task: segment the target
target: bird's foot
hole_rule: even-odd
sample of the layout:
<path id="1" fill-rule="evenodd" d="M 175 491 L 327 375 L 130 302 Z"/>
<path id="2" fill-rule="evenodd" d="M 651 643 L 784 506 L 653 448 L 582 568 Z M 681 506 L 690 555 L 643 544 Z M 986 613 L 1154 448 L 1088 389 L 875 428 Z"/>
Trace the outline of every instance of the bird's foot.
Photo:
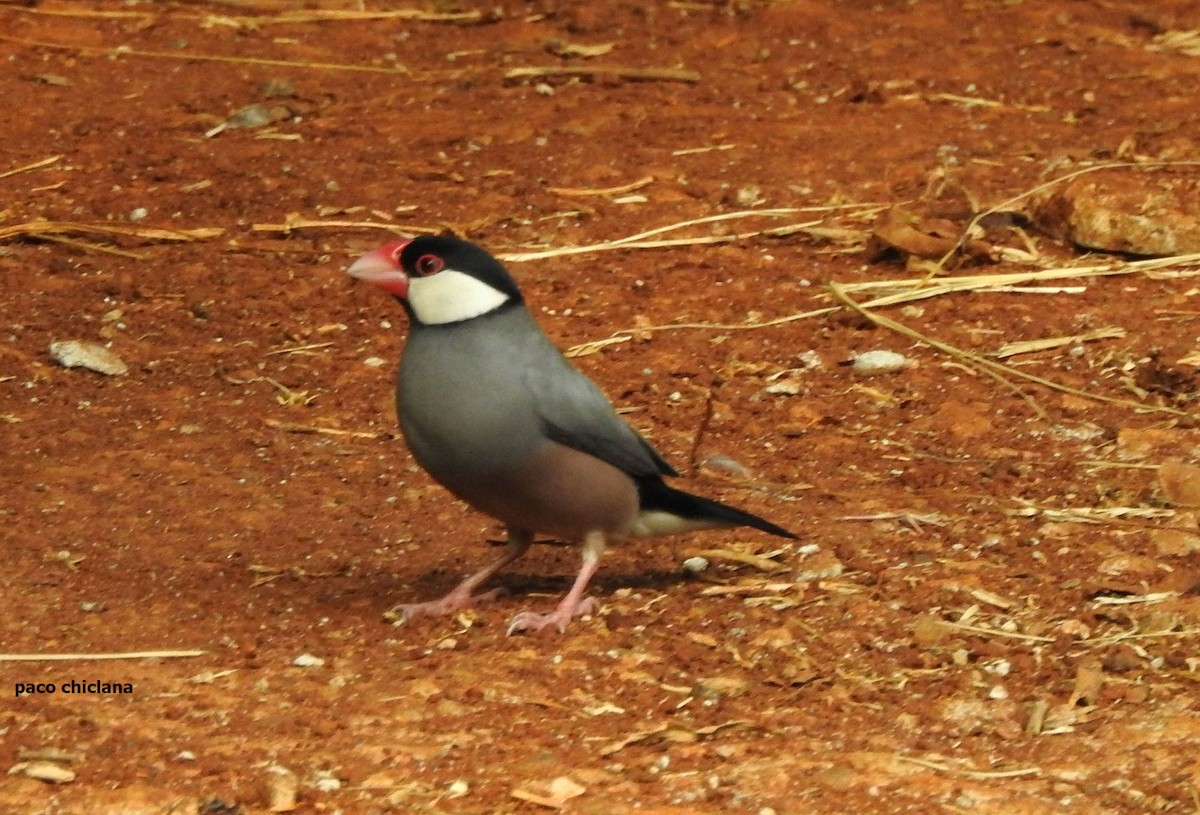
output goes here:
<path id="1" fill-rule="evenodd" d="M 552 613 L 544 614 L 527 611 L 518 614 L 511 620 L 506 632 L 508 636 L 518 633 L 540 631 L 549 626 L 555 626 L 560 633 L 564 633 L 568 623 L 575 617 L 597 612 L 601 604 L 593 598 L 588 597 L 578 601 L 564 600 Z"/>
<path id="2" fill-rule="evenodd" d="M 385 620 L 394 624 L 398 624 L 417 616 L 445 616 L 479 604 L 492 601 L 506 593 L 504 589 L 499 588 L 473 595 L 468 591 L 453 590 L 437 600 L 408 604 L 398 604 L 383 614 Z"/>

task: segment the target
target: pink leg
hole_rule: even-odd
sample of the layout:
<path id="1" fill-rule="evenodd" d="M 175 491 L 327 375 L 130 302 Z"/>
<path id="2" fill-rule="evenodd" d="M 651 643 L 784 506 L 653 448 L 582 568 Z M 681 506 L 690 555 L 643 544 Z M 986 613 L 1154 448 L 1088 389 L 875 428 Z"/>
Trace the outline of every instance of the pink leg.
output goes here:
<path id="1" fill-rule="evenodd" d="M 389 620 L 405 620 L 422 615 L 447 615 L 478 603 L 494 599 L 504 590 L 498 589 L 475 594 L 475 590 L 498 572 L 520 558 L 532 544 L 533 534 L 521 530 L 509 529 L 505 551 L 498 559 L 465 579 L 447 594 L 436 600 L 411 604 L 400 604 L 385 612 L 384 617 Z"/>
<path id="2" fill-rule="evenodd" d="M 564 633 L 568 623 L 575 617 L 597 611 L 601 605 L 594 598 L 584 597 L 588 584 L 598 569 L 599 561 L 604 549 L 605 539 L 602 532 L 590 532 L 584 539 L 583 560 L 580 570 L 572 586 L 553 612 L 545 615 L 529 611 L 521 612 L 513 618 L 507 630 L 508 635 L 526 631 L 537 632 L 550 625 L 556 626 L 560 633 Z"/>

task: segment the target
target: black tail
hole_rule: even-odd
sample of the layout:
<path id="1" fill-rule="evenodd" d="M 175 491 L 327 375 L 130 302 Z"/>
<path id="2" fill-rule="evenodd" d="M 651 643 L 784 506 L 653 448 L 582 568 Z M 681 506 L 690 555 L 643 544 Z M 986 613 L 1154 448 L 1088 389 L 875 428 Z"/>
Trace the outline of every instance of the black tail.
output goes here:
<path id="1" fill-rule="evenodd" d="M 646 511 L 662 511 L 692 521 L 710 521 L 719 526 L 748 526 L 776 536 L 795 539 L 796 535 L 779 526 L 748 512 L 705 498 L 674 489 L 666 484 L 659 478 L 644 478 L 637 481 L 641 510 Z"/>

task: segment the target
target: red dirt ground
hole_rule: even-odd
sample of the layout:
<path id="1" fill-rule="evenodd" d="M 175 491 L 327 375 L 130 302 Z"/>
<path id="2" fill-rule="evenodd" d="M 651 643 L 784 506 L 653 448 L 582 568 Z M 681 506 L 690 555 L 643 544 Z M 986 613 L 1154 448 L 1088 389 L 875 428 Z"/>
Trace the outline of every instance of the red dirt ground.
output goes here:
<path id="1" fill-rule="evenodd" d="M 1112 182 L 1195 183 L 1200 115 L 1196 2 L 563 2 L 430 4 L 315 2 L 1 2 L 0 285 L 0 592 L 0 811 L 15 813 L 243 813 L 300 812 L 843 813 L 1191 813 L 1200 810 L 1200 559 L 1196 475 L 1200 285 L 1194 256 L 1152 268 L 1085 251 L 1028 223 L 1034 187 L 1113 161 Z M 682 472 L 681 487 L 742 505 L 798 532 L 795 546 L 746 531 L 702 534 L 614 548 L 593 588 L 604 608 L 558 635 L 505 638 L 505 622 L 523 608 L 550 608 L 578 566 L 575 548 L 540 545 L 499 581 L 511 595 L 472 614 L 389 627 L 381 613 L 397 602 L 433 598 L 493 554 L 498 526 L 463 506 L 416 469 L 394 427 L 391 373 L 404 342 L 404 315 L 390 299 L 342 274 L 350 259 L 400 233 L 451 228 L 503 255 L 594 244 L 716 215 L 730 215 L 659 234 L 680 244 L 564 254 L 509 263 L 548 333 L 565 348 L 585 346 L 577 361 Z M 1067 273 L 853 311 L 832 296 L 831 282 L 857 302 L 940 279 L 1106 265 L 1114 274 Z M 47 348 L 62 339 L 104 343 L 130 367 L 121 377 L 58 365 Z M 943 267 L 904 253 L 925 238 L 949 249 L 977 212 L 1004 212 Z M 905 354 L 906 368 L 867 379 L 845 364 L 869 349 Z M 198 656 L 15 662 L 11 656 L 159 651 L 202 651 Z M 1004 343 L 1074 337 L 1098 334 L 992 361 Z M 130 684 L 130 692 L 63 692 L 70 680 Z M 881 244 L 904 214 L 919 219 L 896 251 Z M 711 567 L 688 579 L 681 561 L 706 549 Z M 55 691 L 16 696 L 18 683 L 55 683 Z"/>

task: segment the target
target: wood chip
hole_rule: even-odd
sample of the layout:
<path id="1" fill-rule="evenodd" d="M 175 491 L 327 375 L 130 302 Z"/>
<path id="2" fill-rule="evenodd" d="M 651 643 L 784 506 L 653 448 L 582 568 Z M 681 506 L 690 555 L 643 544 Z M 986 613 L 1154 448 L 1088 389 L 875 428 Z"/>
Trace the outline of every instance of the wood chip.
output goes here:
<path id="1" fill-rule="evenodd" d="M 1095 660 L 1087 660 L 1079 665 L 1076 672 L 1072 693 L 1066 705 L 1073 708 L 1083 704 L 1090 707 L 1096 703 L 1096 699 L 1104 683 L 1104 673 L 1101 664 Z"/>
<path id="2" fill-rule="evenodd" d="M 610 53 L 616 45 L 612 42 L 589 45 L 567 42 L 556 40 L 552 40 L 546 43 L 546 50 L 560 57 L 569 58 L 573 57 L 592 58 Z"/>
<path id="3" fill-rule="evenodd" d="M 8 772 L 9 776 L 20 775 L 49 783 L 58 784 L 70 783 L 75 780 L 76 774 L 71 770 L 50 761 L 39 760 L 37 761 L 19 762 L 11 767 Z"/>
<path id="4" fill-rule="evenodd" d="M 289 812 L 295 810 L 298 806 L 297 801 L 300 783 L 296 774 L 287 768 L 277 765 L 273 765 L 267 768 L 268 773 L 265 782 L 265 790 L 269 811 L 274 812 Z"/>
<path id="5" fill-rule="evenodd" d="M 786 571 L 788 567 L 768 558 L 755 554 L 729 549 L 708 549 L 687 553 L 693 556 L 703 557 L 712 560 L 721 560 L 739 563 L 770 573 Z"/>
<path id="6" fill-rule="evenodd" d="M 968 589 L 968 593 L 977 600 L 1002 609 L 1007 610 L 1011 608 L 1015 605 L 1014 601 L 984 589 L 976 588 Z"/>
<path id="7" fill-rule="evenodd" d="M 567 802 L 582 795 L 586 792 L 586 788 L 567 776 L 561 776 L 554 779 L 547 784 L 544 791 L 533 791 L 523 788 L 514 789 L 511 794 L 514 798 L 541 806 L 554 809 L 562 809 Z"/>

